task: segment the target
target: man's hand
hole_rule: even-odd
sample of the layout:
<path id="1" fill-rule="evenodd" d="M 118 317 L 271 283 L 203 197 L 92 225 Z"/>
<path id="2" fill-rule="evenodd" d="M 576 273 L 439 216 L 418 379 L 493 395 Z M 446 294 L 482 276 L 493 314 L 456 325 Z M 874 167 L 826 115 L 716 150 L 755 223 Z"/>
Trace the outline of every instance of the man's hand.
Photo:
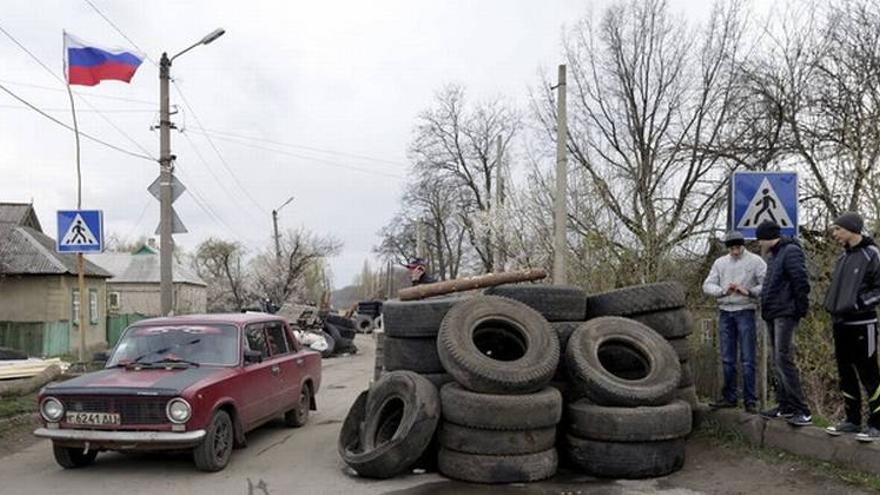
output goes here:
<path id="1" fill-rule="evenodd" d="M 730 295 L 736 292 L 737 292 L 737 285 L 733 283 L 729 283 L 726 290 L 726 295 Z"/>
<path id="2" fill-rule="evenodd" d="M 741 286 L 736 285 L 736 291 L 745 296 L 750 296 L 750 294 L 748 290 Z"/>

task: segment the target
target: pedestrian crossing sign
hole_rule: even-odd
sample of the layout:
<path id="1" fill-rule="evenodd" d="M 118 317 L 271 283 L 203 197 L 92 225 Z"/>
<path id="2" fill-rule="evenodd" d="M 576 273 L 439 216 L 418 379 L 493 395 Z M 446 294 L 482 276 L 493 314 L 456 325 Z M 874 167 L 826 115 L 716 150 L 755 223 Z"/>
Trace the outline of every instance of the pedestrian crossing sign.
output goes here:
<path id="1" fill-rule="evenodd" d="M 776 222 L 780 227 L 781 234 L 795 237 L 798 233 L 798 178 L 796 172 L 763 172 L 741 171 L 734 172 L 731 182 L 731 209 L 732 229 L 740 232 L 748 239 L 754 239 L 757 226 L 767 220 Z"/>
<path id="2" fill-rule="evenodd" d="M 103 252 L 103 216 L 101 210 L 63 210 L 57 212 L 57 232 L 56 251 L 62 253 L 78 253 Z"/>

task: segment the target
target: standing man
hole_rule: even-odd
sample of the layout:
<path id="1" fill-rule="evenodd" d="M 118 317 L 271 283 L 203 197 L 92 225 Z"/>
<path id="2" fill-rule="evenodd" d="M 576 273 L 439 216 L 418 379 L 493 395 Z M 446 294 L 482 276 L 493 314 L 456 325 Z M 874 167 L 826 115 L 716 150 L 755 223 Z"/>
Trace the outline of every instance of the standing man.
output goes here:
<path id="1" fill-rule="evenodd" d="M 706 295 L 717 298 L 719 313 L 719 331 L 720 349 L 723 368 L 724 382 L 721 399 L 709 405 L 714 408 L 729 408 L 737 406 L 737 361 L 740 354 L 743 376 L 743 393 L 744 409 L 750 413 L 756 413 L 757 396 L 755 389 L 755 359 L 756 351 L 755 316 L 757 300 L 761 293 L 766 267 L 766 263 L 758 256 L 745 249 L 745 239 L 741 233 L 733 231 L 726 235 L 724 243 L 728 250 L 728 254 L 719 258 L 714 262 L 709 274 L 703 284 L 703 290 Z"/>
<path id="2" fill-rule="evenodd" d="M 831 228 L 831 236 L 845 248 L 837 261 L 825 301 L 825 309 L 831 314 L 836 357 L 841 391 L 844 397 L 846 420 L 825 430 L 835 436 L 845 433 L 858 433 L 857 439 L 863 441 L 873 441 L 880 438 L 880 373 L 876 354 L 877 322 L 876 307 L 880 299 L 880 251 L 870 237 L 861 235 L 864 221 L 857 213 L 847 212 L 837 218 Z M 862 433 L 860 380 L 868 397 L 869 415 L 866 431 Z"/>
<path id="3" fill-rule="evenodd" d="M 808 296 L 810 289 L 803 250 L 797 241 L 786 236 L 780 236 L 780 226 L 775 222 L 767 220 L 761 223 L 756 230 L 756 236 L 764 252 L 770 253 L 761 295 L 762 317 L 766 322 L 773 353 L 773 361 L 776 380 L 776 407 L 761 413 L 765 417 L 772 418 L 783 417 L 788 419 L 789 424 L 796 426 L 806 426 L 812 424 L 811 412 L 805 401 L 798 369 L 795 364 L 794 333 L 800 320 L 807 314 L 809 306 Z"/>
<path id="4" fill-rule="evenodd" d="M 427 263 L 425 259 L 421 258 L 413 258 L 405 267 L 408 269 L 412 285 L 414 286 L 438 282 L 436 278 L 430 275 L 427 271 Z"/>

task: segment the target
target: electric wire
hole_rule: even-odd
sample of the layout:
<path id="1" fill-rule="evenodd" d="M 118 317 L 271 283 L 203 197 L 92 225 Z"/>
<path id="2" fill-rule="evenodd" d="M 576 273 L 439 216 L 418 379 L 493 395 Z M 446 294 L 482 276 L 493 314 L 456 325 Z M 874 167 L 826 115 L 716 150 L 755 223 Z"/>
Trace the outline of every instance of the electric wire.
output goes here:
<path id="1" fill-rule="evenodd" d="M 114 96 L 94 94 L 85 95 L 77 91 L 72 91 L 74 95 L 85 99 L 85 97 L 121 101 L 149 105 L 154 107 L 158 106 L 158 101 L 153 101 L 131 98 Z M 4 79 L 0 79 L 0 82 L 13 86 L 18 86 L 51 91 L 58 92 L 67 92 L 66 88 L 60 88 Z"/>

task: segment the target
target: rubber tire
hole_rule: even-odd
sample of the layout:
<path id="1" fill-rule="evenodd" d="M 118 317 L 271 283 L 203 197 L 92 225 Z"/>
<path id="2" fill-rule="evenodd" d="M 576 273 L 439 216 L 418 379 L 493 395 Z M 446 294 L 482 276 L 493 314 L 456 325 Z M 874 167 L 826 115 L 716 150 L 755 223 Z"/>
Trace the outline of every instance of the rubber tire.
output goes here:
<path id="1" fill-rule="evenodd" d="M 692 409 L 696 409 L 699 401 L 696 393 L 696 389 L 694 385 L 685 387 L 681 387 L 677 389 L 674 395 L 674 399 L 686 402 L 690 405 Z"/>
<path id="2" fill-rule="evenodd" d="M 472 428 L 458 425 L 448 422 L 442 422 L 438 432 L 439 443 L 443 448 L 457 452 L 484 455 L 518 455 L 531 454 L 554 448 L 556 437 L 556 427 L 552 426 L 539 429 L 521 430 L 489 430 Z"/>
<path id="3" fill-rule="evenodd" d="M 560 352 L 564 353 L 565 349 L 572 334 L 578 327 L 584 323 L 584 321 L 564 321 L 562 322 L 552 322 L 551 326 L 555 332 L 559 340 L 560 346 Z"/>
<path id="4" fill-rule="evenodd" d="M 636 479 L 665 476 L 682 468 L 685 460 L 685 439 L 681 438 L 654 442 L 606 442 L 595 440 L 582 439 L 571 435 L 566 435 L 566 452 L 569 460 L 576 469 L 598 477 Z"/>
<path id="5" fill-rule="evenodd" d="M 691 406 L 683 401 L 674 401 L 665 405 L 652 407 L 648 406 L 623 408 L 599 406 L 582 400 L 566 405 L 566 422 L 569 433 L 580 438 L 613 442 L 650 442 L 678 438 L 688 435 L 692 429 L 692 415 Z"/>
<path id="6" fill-rule="evenodd" d="M 28 358 L 27 354 L 21 351 L 14 349 L 6 347 L 0 347 L 0 361 L 11 360 L 25 360 Z"/>
<path id="7" fill-rule="evenodd" d="M 410 469 L 422 456 L 431 443 L 441 415 L 440 402 L 436 388 L 425 378 L 409 371 L 394 371 L 382 375 L 369 392 L 363 392 L 359 395 L 343 423 L 337 446 L 341 458 L 361 476 L 382 479 L 393 477 Z M 387 405 L 399 400 L 404 404 L 399 418 L 394 410 L 389 418 L 384 414 Z M 388 429 L 390 419 L 398 419 L 394 432 Z"/>
<path id="8" fill-rule="evenodd" d="M 449 478 L 468 482 L 492 484 L 530 482 L 546 479 L 555 475 L 558 467 L 558 455 L 555 448 L 532 454 L 513 456 L 502 456 L 480 455 L 461 453 L 441 448 L 438 455 L 438 469 L 440 473 Z"/>
<path id="9" fill-rule="evenodd" d="M 206 434 L 201 443 L 193 449 L 193 457 L 197 469 L 207 472 L 216 472 L 222 470 L 228 465 L 233 448 L 234 440 L 234 430 L 232 421 L 228 414 L 224 411 L 218 409 L 214 414 L 206 430 Z M 215 447 L 215 433 L 222 428 L 228 431 L 228 438 L 224 441 L 229 444 L 223 451 L 219 458 L 214 451 Z"/>
<path id="10" fill-rule="evenodd" d="M 375 328 L 374 318 L 369 315 L 363 314 L 358 314 L 356 321 L 356 327 L 357 331 L 361 333 L 368 334 L 372 332 Z"/>
<path id="11" fill-rule="evenodd" d="M 304 384 L 301 388 L 300 398 L 296 407 L 285 413 L 284 418 L 284 422 L 286 426 L 296 428 L 304 426 L 308 422 L 311 403 L 311 390 L 309 386 Z"/>
<path id="12" fill-rule="evenodd" d="M 325 332 L 322 333 L 327 343 L 327 349 L 321 352 L 321 358 L 329 358 L 333 356 L 335 351 L 336 343 L 334 338 Z"/>
<path id="13" fill-rule="evenodd" d="M 684 288 L 676 282 L 664 282 L 627 287 L 608 292 L 591 295 L 587 300 L 587 319 L 603 316 L 628 316 L 684 307 L 686 300 Z"/>
<path id="14" fill-rule="evenodd" d="M 468 297 L 455 296 L 403 302 L 396 300 L 386 301 L 383 307 L 383 320 L 384 330 L 387 336 L 404 338 L 425 337 L 436 337 L 439 331 L 440 325 L 448 311 L 457 304 L 468 300 Z"/>
<path id="15" fill-rule="evenodd" d="M 86 467 L 93 464 L 99 452 L 93 449 L 87 453 L 83 454 L 84 448 L 65 447 L 53 444 L 53 453 L 57 464 L 66 469 L 74 469 Z"/>
<path id="16" fill-rule="evenodd" d="M 585 320 L 587 311 L 587 294 L 581 289 L 570 286 L 526 284 L 496 286 L 486 289 L 483 294 L 510 298 L 523 303 L 536 310 L 550 322 L 557 322 L 579 320 Z"/>
<path id="17" fill-rule="evenodd" d="M 681 378 L 678 388 L 684 388 L 695 385 L 693 373 L 692 366 L 690 362 L 681 362 L 681 371 L 682 369 Z"/>
<path id="18" fill-rule="evenodd" d="M 325 317 L 325 322 L 332 324 L 336 326 L 354 330 L 355 328 L 356 330 L 355 323 L 352 319 L 343 317 L 343 316 L 332 314 L 328 314 L 326 318 Z"/>
<path id="19" fill-rule="evenodd" d="M 557 388 L 547 387 L 536 393 L 521 395 L 505 395 L 476 393 L 465 389 L 457 383 L 450 383 L 441 388 L 440 395 L 444 419 L 457 425 L 486 430 L 530 430 L 554 426 L 560 422 L 562 416 L 563 404 L 562 396 Z"/>
<path id="20" fill-rule="evenodd" d="M 446 373 L 429 373 L 427 374 L 420 374 L 424 377 L 430 381 L 438 390 L 438 393 L 442 388 L 442 387 L 448 383 L 454 382 L 454 378 L 450 374 Z"/>
<path id="21" fill-rule="evenodd" d="M 384 369 L 388 371 L 401 370 L 408 370 L 423 374 L 444 373 L 444 369 L 438 355 L 436 338 L 395 338 L 386 336 L 383 349 Z"/>
<path id="22" fill-rule="evenodd" d="M 577 329 L 572 336 L 566 351 L 566 366 L 576 397 L 586 397 L 594 403 L 607 406 L 632 406 L 661 405 L 670 402 L 681 379 L 681 370 L 677 355 L 669 343 L 655 332 L 641 324 L 630 319 L 615 317 L 601 317 L 589 321 Z M 615 375 L 600 362 L 599 351 L 605 343 L 614 343 L 634 350 L 646 360 L 647 375 L 637 380 L 628 380 Z"/>
<path id="23" fill-rule="evenodd" d="M 632 316 L 633 319 L 648 326 L 667 339 L 677 339 L 686 337 L 692 333 L 694 325 L 692 315 L 687 309 L 681 308 L 669 310 L 659 311 Z"/>
<path id="24" fill-rule="evenodd" d="M 676 353 L 680 362 L 684 362 L 690 360 L 692 352 L 691 349 L 691 344 L 688 338 L 684 337 L 685 338 L 667 339 L 667 340 L 671 346 L 672 346 Z"/>
<path id="25" fill-rule="evenodd" d="M 559 361 L 559 342 L 546 320 L 536 311 L 524 304 L 510 299 L 494 296 L 477 296 L 458 304 L 449 311 L 443 320 L 438 338 L 438 354 L 445 370 L 467 389 L 483 393 L 524 394 L 540 390 L 552 379 Z M 494 359 L 483 353 L 475 342 L 475 336 L 485 335 L 496 338 L 491 345 L 501 352 L 506 345 L 519 346 L 523 355 L 508 360 Z M 498 322 L 495 326 L 484 327 L 491 322 Z"/>

